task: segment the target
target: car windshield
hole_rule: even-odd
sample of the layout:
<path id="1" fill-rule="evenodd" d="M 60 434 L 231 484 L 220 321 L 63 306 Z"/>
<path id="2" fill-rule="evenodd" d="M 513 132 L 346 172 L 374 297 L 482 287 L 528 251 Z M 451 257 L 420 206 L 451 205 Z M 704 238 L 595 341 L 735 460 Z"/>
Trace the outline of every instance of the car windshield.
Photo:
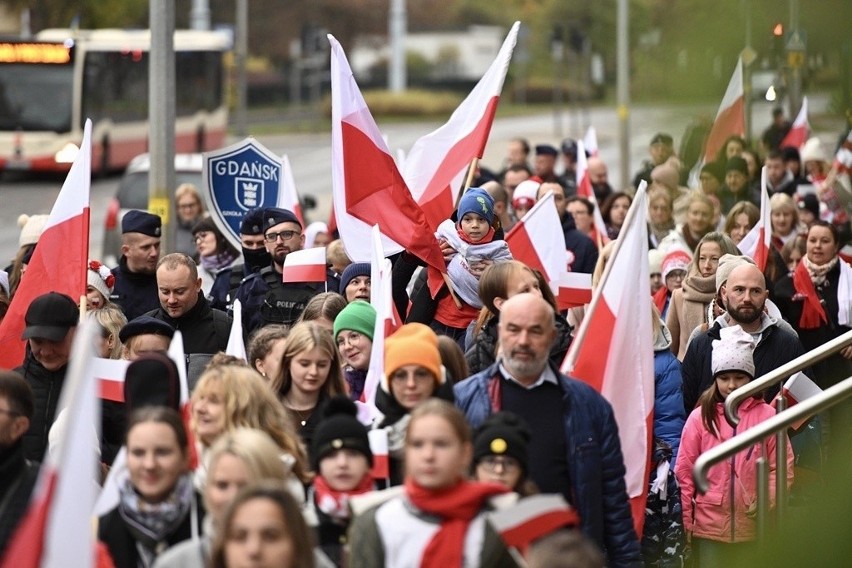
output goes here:
<path id="1" fill-rule="evenodd" d="M 4 64 L 0 73 L 0 129 L 5 130 L 42 131 L 67 132 L 71 130 L 72 110 L 72 89 L 73 67 L 27 64 Z"/>
<path id="2" fill-rule="evenodd" d="M 124 209 L 147 209 L 148 205 L 148 181 L 149 179 L 148 172 L 137 172 L 124 175 L 121 181 L 117 197 L 121 208 Z M 201 189 L 202 177 L 201 172 L 179 172 L 176 172 L 176 181 L 175 188 L 184 183 L 190 183 Z"/>

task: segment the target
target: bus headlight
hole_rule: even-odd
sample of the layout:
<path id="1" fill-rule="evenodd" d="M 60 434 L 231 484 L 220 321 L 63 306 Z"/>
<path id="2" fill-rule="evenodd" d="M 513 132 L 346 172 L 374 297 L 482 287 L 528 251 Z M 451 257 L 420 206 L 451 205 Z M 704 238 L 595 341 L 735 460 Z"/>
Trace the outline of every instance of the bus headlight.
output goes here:
<path id="1" fill-rule="evenodd" d="M 56 163 L 73 163 L 77 156 L 79 151 L 79 147 L 74 144 L 69 142 L 60 150 L 55 154 L 54 159 Z"/>

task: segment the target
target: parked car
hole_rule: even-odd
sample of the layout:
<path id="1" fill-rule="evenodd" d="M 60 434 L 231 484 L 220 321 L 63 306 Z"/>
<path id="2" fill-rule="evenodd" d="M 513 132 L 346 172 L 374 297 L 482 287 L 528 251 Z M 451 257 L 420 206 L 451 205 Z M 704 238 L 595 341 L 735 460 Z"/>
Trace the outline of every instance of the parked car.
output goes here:
<path id="1" fill-rule="evenodd" d="M 106 217 L 102 253 L 104 263 L 108 266 L 117 266 L 121 253 L 121 222 L 125 213 L 132 209 L 148 210 L 150 158 L 147 153 L 139 155 L 132 159 L 121 178 L 116 194 L 109 204 Z M 201 190 L 202 184 L 202 154 L 197 153 L 175 155 L 175 189 L 183 183 L 192 183 Z"/>

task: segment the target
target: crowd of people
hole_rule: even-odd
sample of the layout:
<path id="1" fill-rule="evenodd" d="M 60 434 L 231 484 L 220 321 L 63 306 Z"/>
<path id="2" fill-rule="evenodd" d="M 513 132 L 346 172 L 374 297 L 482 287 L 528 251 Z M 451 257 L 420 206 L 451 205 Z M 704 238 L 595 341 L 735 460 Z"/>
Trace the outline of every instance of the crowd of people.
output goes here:
<path id="1" fill-rule="evenodd" d="M 132 210 L 123 216 L 120 265 L 110 269 L 94 259 L 87 265 L 86 317 L 97 325 L 97 356 L 130 361 L 124 383 L 124 402 L 103 400 L 98 483 L 117 478 L 119 500 L 97 523 L 99 565 L 132 568 L 275 566 L 632 566 L 728 565 L 749 552 L 757 537 L 755 467 L 764 458 L 774 477 L 777 463 L 773 437 L 710 472 L 710 491 L 698 493 L 691 476 L 696 457 L 738 433 L 725 421 L 721 406 L 733 390 L 852 329 L 852 271 L 843 250 L 851 234 L 841 184 L 817 138 L 801 149 L 769 147 L 754 151 L 738 136 L 726 141 L 715 160 L 704 164 L 693 189 L 668 133 L 656 134 L 634 183 L 649 182 L 647 215 L 655 388 L 651 472 L 642 533 L 637 534 L 614 410 L 599 392 L 558 370 L 585 315 L 583 307 L 560 312 L 549 281 L 512 255 L 504 236 L 538 199 L 552 192 L 569 254 L 569 270 L 600 275 L 626 220 L 636 187 L 613 190 L 600 157 L 587 157 L 593 198 L 577 195 L 577 143 L 535 146 L 513 139 L 502 172 L 484 170 L 434 236 L 446 260 L 448 281 L 407 250 L 393 257 L 392 294 L 400 325 L 376 346 L 377 309 L 370 304 L 371 264 L 350 261 L 338 236 L 324 223 L 303 224 L 293 212 L 275 207 L 249 210 L 240 223 L 240 251 L 232 247 L 207 215 L 196 188 L 183 185 L 175 194 L 179 217 L 177 250 L 161 255 L 162 222 L 156 214 Z M 8 545 L 34 487 L 39 464 L 60 442 L 57 405 L 82 307 L 65 294 L 53 292 L 35 298 L 25 315 L 26 356 L 17 370 L 0 372 L 0 556 Z M 828 462 L 848 465 L 852 412 L 846 403 L 790 432 L 785 480 L 796 498 L 804 501 Z M 540 494 L 560 497 L 562 520 L 510 545 L 495 519 L 499 514 L 520 515 L 522 504 Z M 763 166 L 771 205 L 772 251 L 763 269 L 737 248 L 758 220 Z M 286 255 L 307 247 L 328 247 L 325 282 L 283 282 Z M 46 219 L 22 218 L 20 249 L 1 285 L 6 302 L 26 278 L 26 265 Z M 852 374 L 852 346 L 806 370 L 816 384 L 825 389 Z M 742 404 L 739 433 L 770 417 L 777 386 Z M 242 306 L 246 360 L 225 355 L 237 298 Z M 192 396 L 188 421 L 179 415 L 179 364 L 185 364 Z M 165 354 L 177 330 L 182 334 L 186 360 L 176 363 Z M 380 349 L 384 371 L 367 400 L 374 349 Z M 597 206 L 607 226 L 603 235 L 593 221 Z M 118 474 L 112 469 L 123 446 L 127 457 Z"/>

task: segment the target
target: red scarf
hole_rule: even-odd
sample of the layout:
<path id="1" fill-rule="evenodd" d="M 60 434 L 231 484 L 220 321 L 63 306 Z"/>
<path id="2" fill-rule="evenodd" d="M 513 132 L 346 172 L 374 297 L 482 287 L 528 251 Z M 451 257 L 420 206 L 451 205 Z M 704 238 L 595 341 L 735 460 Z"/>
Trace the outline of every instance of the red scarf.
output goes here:
<path id="1" fill-rule="evenodd" d="M 360 495 L 374 490 L 374 484 L 372 476 L 368 472 L 357 486 L 352 490 L 343 492 L 332 489 L 321 475 L 314 478 L 313 484 L 315 495 L 314 501 L 318 509 L 334 519 L 344 521 L 348 521 L 350 516 L 349 501 L 352 496 Z"/>
<path id="2" fill-rule="evenodd" d="M 827 323 L 828 319 L 804 262 L 800 262 L 793 274 L 793 282 L 797 297 L 803 298 L 802 312 L 799 322 L 800 329 L 816 329 L 821 325 L 821 321 Z"/>
<path id="3" fill-rule="evenodd" d="M 420 564 L 421 568 L 444 568 L 462 566 L 465 536 L 470 523 L 482 509 L 484 501 L 492 496 L 510 492 L 504 485 L 495 483 L 482 483 L 463 480 L 449 489 L 437 490 L 429 490 L 418 485 L 410 478 L 405 479 L 405 492 L 411 503 L 424 512 L 441 517 L 441 527 L 429 543 L 423 553 Z"/>
<path id="4" fill-rule="evenodd" d="M 458 235 L 461 240 L 469 244 L 485 244 L 490 243 L 493 239 L 495 233 L 495 229 L 493 227 L 489 227 L 489 230 L 484 237 L 480 240 L 475 242 L 471 240 L 469 236 L 462 230 L 460 222 L 456 225 Z"/>
<path id="5" fill-rule="evenodd" d="M 666 286 L 662 286 L 656 293 L 652 295 L 653 301 L 661 315 L 663 313 L 669 292 Z"/>

